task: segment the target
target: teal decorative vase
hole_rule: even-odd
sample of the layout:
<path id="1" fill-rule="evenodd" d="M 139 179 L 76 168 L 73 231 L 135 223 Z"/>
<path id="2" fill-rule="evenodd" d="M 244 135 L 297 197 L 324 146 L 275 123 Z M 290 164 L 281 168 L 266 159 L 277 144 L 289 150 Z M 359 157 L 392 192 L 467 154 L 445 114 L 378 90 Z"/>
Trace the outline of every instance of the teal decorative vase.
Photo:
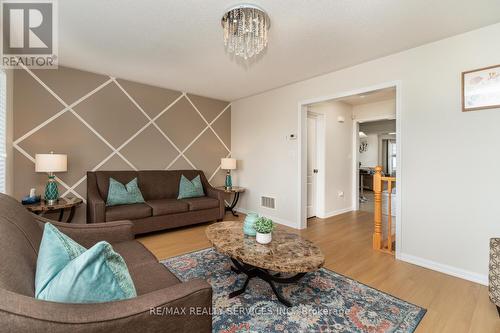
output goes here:
<path id="1" fill-rule="evenodd" d="M 243 230 L 245 235 L 251 236 L 255 236 L 256 234 L 256 230 L 255 232 L 254 225 L 255 223 L 259 217 L 257 213 L 255 213 L 251 212 L 247 214 L 245 219 L 244 221 L 244 225 Z"/>
<path id="2" fill-rule="evenodd" d="M 51 205 L 56 203 L 59 197 L 57 183 L 54 179 L 55 177 L 53 176 L 49 176 L 49 180 L 47 184 L 46 183 L 45 194 L 45 199 L 48 204 Z"/>

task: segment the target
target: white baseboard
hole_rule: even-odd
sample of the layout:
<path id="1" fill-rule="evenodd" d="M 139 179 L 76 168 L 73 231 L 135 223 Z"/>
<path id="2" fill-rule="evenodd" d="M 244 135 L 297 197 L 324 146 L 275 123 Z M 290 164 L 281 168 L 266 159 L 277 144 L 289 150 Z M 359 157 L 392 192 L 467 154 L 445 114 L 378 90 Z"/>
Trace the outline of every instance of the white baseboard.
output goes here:
<path id="1" fill-rule="evenodd" d="M 268 218 L 272 219 L 275 223 L 287 226 L 295 229 L 299 229 L 293 222 L 279 218 L 272 216 L 268 214 L 256 211 L 254 211 L 260 215 L 266 216 Z M 246 214 L 250 211 L 244 208 L 237 207 L 236 206 L 235 211 L 239 212 L 243 214 Z"/>
<path id="2" fill-rule="evenodd" d="M 397 259 L 419 266 L 440 272 L 449 275 L 456 277 L 487 286 L 488 284 L 488 276 L 465 270 L 444 264 L 411 255 L 403 253 L 399 253 Z"/>
<path id="3" fill-rule="evenodd" d="M 322 214 L 322 213 L 317 214 L 317 217 L 320 218 L 324 219 L 327 218 L 342 214 L 356 210 L 352 207 L 347 207 L 349 208 L 340 209 Z"/>

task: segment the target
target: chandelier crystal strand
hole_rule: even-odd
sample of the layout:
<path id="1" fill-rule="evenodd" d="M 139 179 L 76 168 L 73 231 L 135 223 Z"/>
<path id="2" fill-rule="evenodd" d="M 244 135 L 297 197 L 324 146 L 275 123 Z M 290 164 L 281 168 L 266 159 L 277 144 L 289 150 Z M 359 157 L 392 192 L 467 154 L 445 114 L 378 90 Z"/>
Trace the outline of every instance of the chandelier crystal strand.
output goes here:
<path id="1" fill-rule="evenodd" d="M 224 42 L 227 51 L 243 58 L 248 59 L 260 53 L 267 47 L 268 39 L 268 31 L 270 27 L 270 21 L 268 15 L 261 9 L 251 5 L 241 5 L 231 9 L 225 13 L 222 19 Z"/>

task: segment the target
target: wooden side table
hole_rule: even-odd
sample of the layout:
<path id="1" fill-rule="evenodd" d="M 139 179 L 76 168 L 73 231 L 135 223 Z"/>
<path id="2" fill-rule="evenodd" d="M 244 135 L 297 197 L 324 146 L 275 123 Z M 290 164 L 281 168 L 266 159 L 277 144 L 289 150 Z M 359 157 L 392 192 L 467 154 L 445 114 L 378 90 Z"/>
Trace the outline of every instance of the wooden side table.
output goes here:
<path id="1" fill-rule="evenodd" d="M 229 204 L 226 204 L 225 211 L 229 211 L 231 212 L 233 216 L 238 217 L 234 210 L 235 206 L 236 206 L 239 199 L 241 193 L 245 192 L 246 189 L 242 187 L 236 186 L 234 186 L 228 189 L 227 190 L 225 186 L 219 186 L 215 189 L 225 192 L 223 193 L 234 194 L 232 202 L 228 205 Z"/>
<path id="2" fill-rule="evenodd" d="M 73 219 L 76 207 L 82 204 L 82 199 L 78 198 L 74 198 L 68 199 L 64 198 L 60 198 L 55 205 L 49 205 L 43 200 L 38 203 L 29 205 L 25 205 L 26 208 L 34 214 L 42 216 L 49 212 L 59 212 L 59 216 L 58 221 L 62 222 L 64 215 L 64 211 L 68 209 L 71 210 L 65 222 L 70 224 Z"/>

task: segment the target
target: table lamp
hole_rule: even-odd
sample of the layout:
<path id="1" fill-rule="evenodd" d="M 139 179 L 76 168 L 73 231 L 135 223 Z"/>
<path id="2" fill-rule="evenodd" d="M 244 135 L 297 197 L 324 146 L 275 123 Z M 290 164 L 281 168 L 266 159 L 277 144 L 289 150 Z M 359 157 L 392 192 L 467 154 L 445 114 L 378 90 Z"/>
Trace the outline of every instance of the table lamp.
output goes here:
<path id="1" fill-rule="evenodd" d="M 225 182 L 225 187 L 226 189 L 230 189 L 232 188 L 232 184 L 231 171 L 232 170 L 236 169 L 236 159 L 232 158 L 222 158 L 221 161 L 221 169 L 226 170 L 227 170 L 227 172 Z"/>
<path id="2" fill-rule="evenodd" d="M 45 200 L 48 205 L 52 205 L 56 204 L 59 198 L 57 183 L 54 178 L 55 178 L 54 172 L 67 172 L 67 154 L 55 154 L 52 152 L 48 154 L 36 154 L 35 159 L 35 172 L 44 172 L 48 173 L 48 182 L 45 189 Z"/>

